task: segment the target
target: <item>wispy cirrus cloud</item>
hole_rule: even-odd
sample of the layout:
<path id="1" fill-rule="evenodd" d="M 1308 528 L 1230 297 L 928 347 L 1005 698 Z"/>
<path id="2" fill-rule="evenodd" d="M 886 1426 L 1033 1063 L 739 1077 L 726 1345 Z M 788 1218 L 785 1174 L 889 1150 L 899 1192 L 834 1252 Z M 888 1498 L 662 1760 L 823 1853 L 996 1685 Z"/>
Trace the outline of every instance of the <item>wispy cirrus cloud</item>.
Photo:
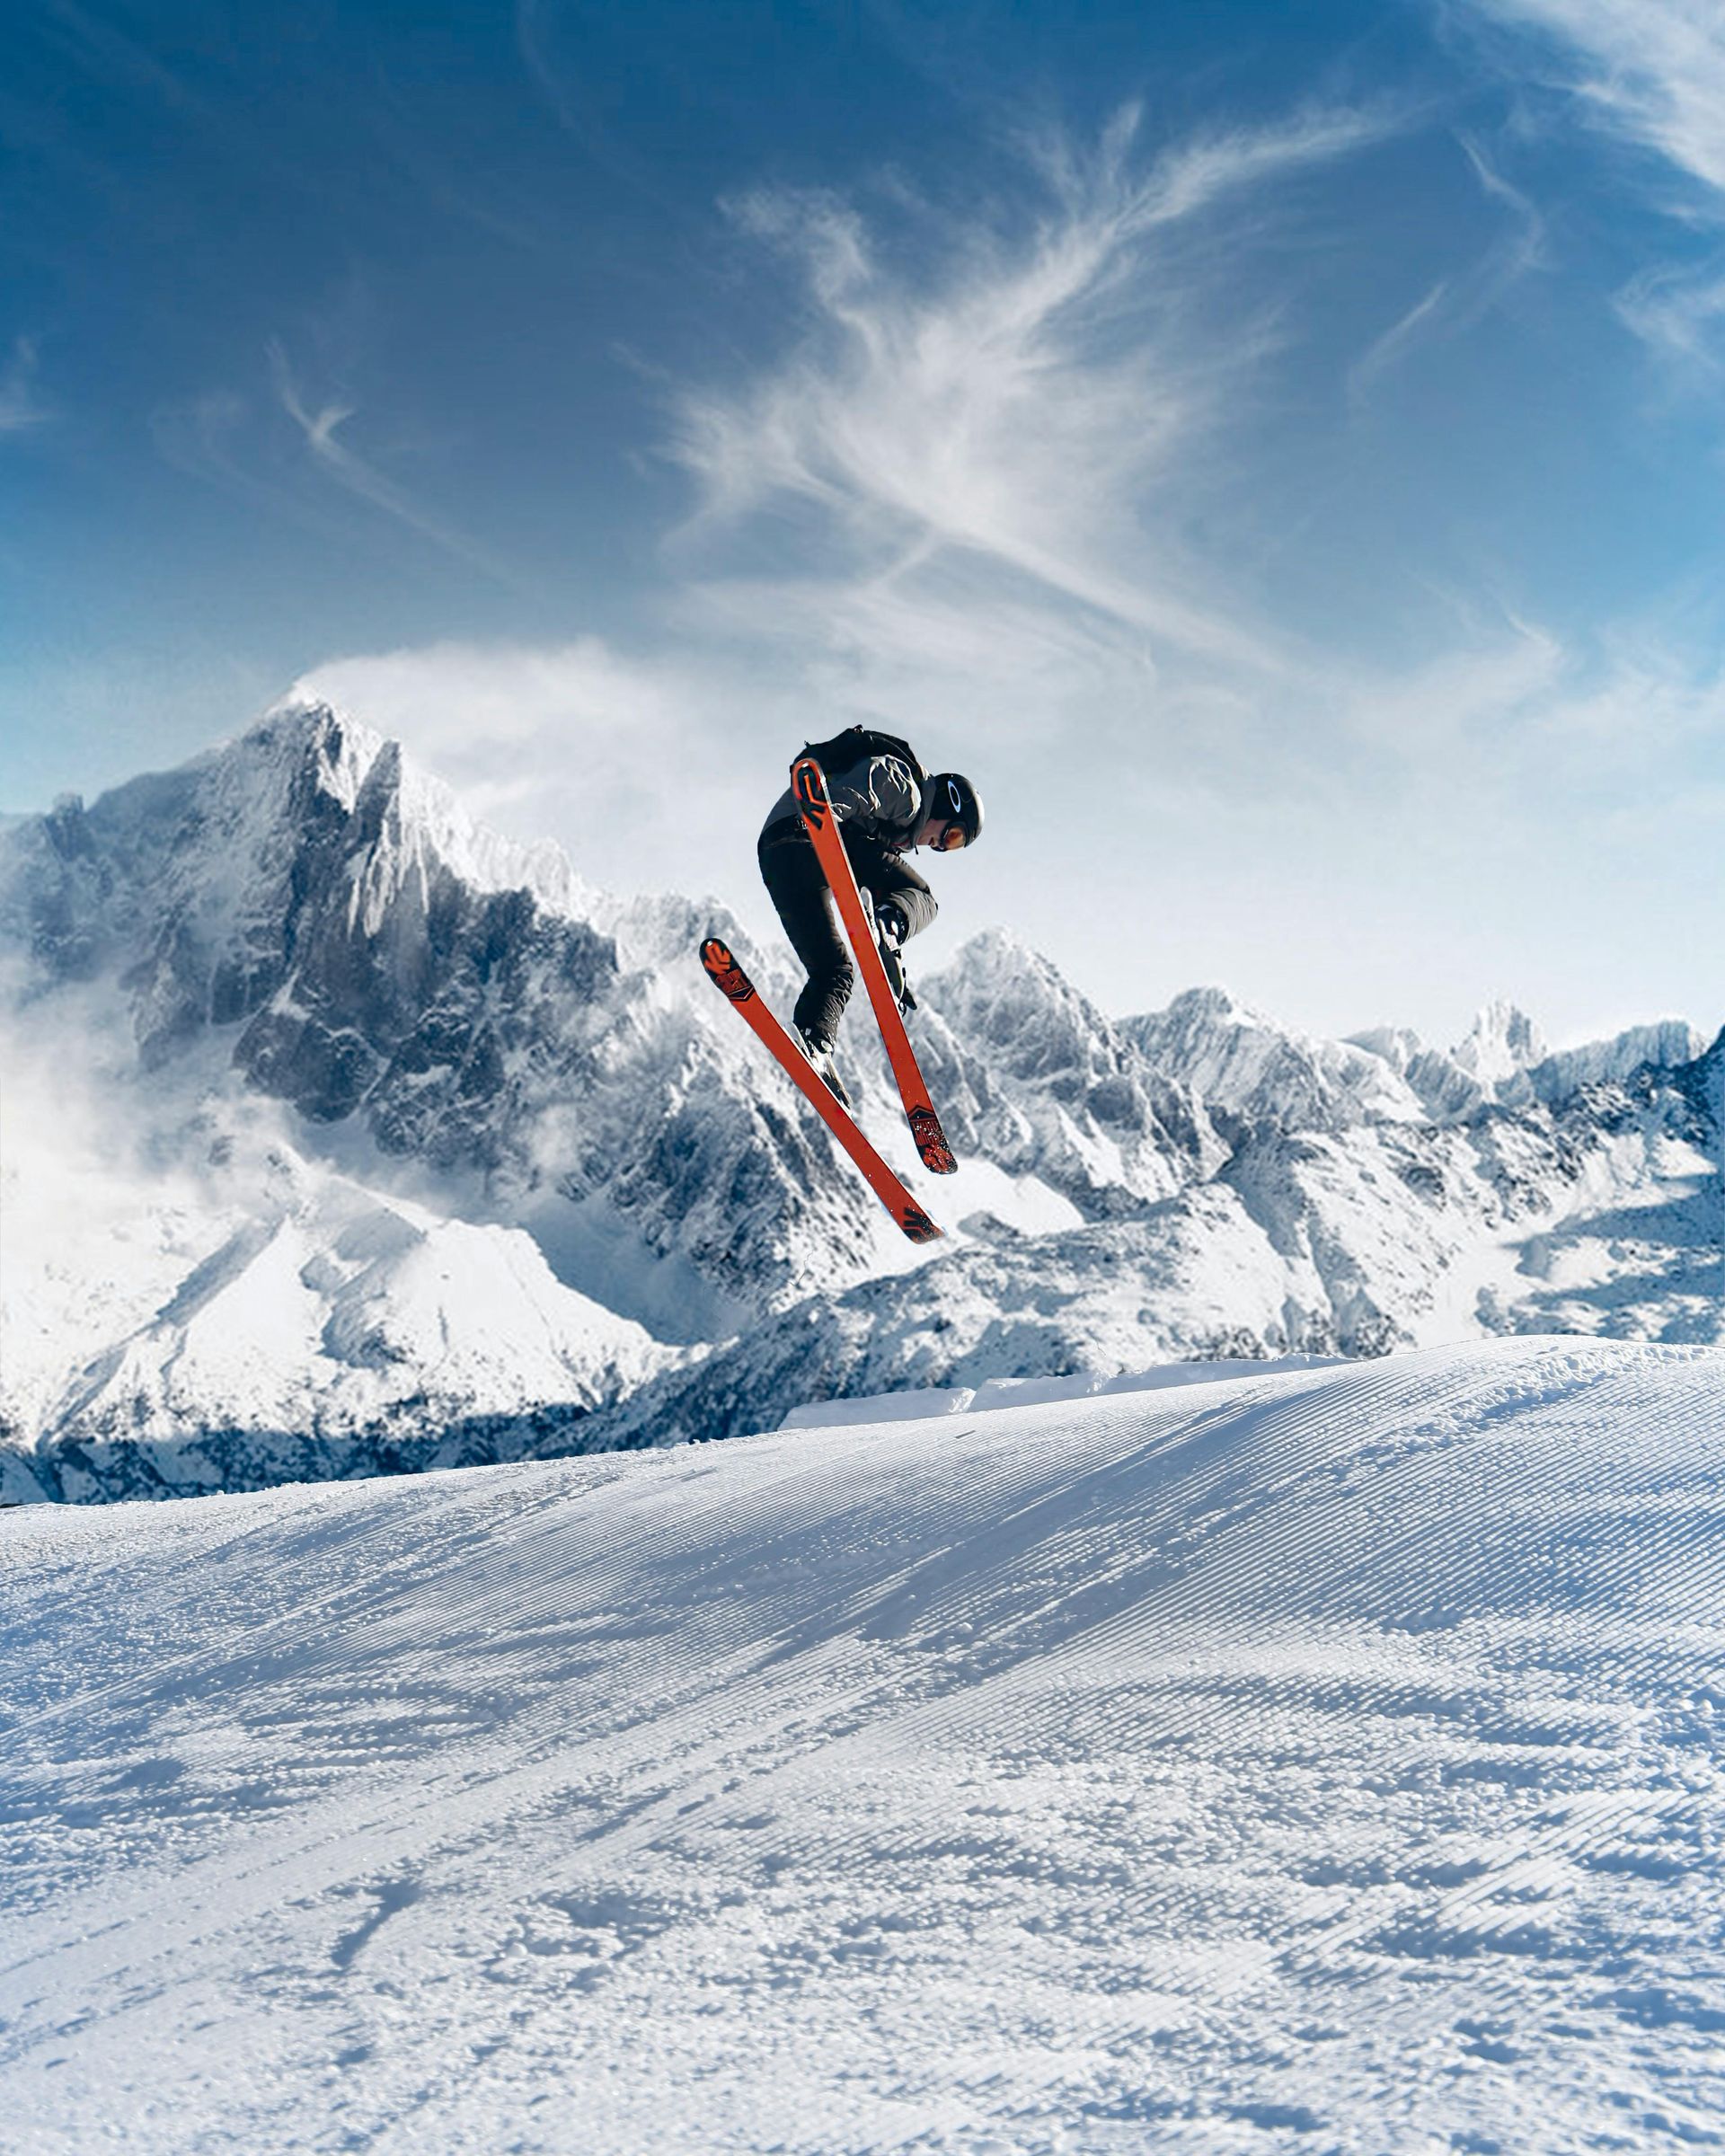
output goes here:
<path id="1" fill-rule="evenodd" d="M 340 498 L 299 482 L 279 454 L 268 455 L 270 412 L 257 396 L 224 387 L 160 403 L 148 415 L 149 432 L 157 454 L 173 471 L 220 491 L 248 508 L 314 534 L 326 544 L 341 540 L 349 514 Z"/>
<path id="2" fill-rule="evenodd" d="M 32 340 L 21 337 L 14 340 L 10 361 L 0 372 L 0 435 L 22 432 L 43 424 L 50 414 L 37 392 L 36 380 L 38 366 L 36 347 Z"/>
<path id="3" fill-rule="evenodd" d="M 1364 402 L 1378 381 L 1426 343 L 1469 330 L 1521 279 L 1542 265 L 1545 252 L 1545 220 L 1529 197 L 1507 181 L 1475 141 L 1460 137 L 1461 148 L 1482 190 L 1505 211 L 1505 229 L 1472 268 L 1437 281 L 1399 318 L 1370 345 L 1349 373 L 1348 390 L 1352 402 Z"/>
<path id="4" fill-rule="evenodd" d="M 149 46 L 74 0 L 47 0 L 41 11 L 44 32 L 84 72 L 103 84 L 155 98 L 170 107 L 189 112 L 206 110 L 180 69 L 169 66 Z"/>
<path id="5" fill-rule="evenodd" d="M 1716 0 L 1473 0 L 1479 12 L 1508 25 L 1545 34 L 1557 56 L 1558 79 L 1573 91 L 1597 123 L 1658 155 L 1678 171 L 1725 199 L 1725 18 Z"/>
<path id="6" fill-rule="evenodd" d="M 560 15 L 563 30 L 579 27 L 579 12 L 562 9 L 545 0 L 514 0 L 515 47 L 526 78 L 558 123 L 600 171 L 634 193 L 650 200 L 660 212 L 681 221 L 684 213 L 674 192 L 649 161 L 634 151 L 607 113 L 611 101 L 599 88 L 590 66 L 566 63 L 558 57 Z"/>
<path id="7" fill-rule="evenodd" d="M 1716 348 L 1720 325 L 1725 323 L 1725 276 L 1697 277 L 1689 270 L 1659 267 L 1641 273 L 1616 296 L 1616 310 L 1625 325 L 1646 343 L 1684 367 L 1716 375 L 1725 364 Z"/>
<path id="8" fill-rule="evenodd" d="M 319 404 L 305 398 L 282 344 L 272 338 L 266 349 L 279 404 L 296 427 L 316 467 L 341 488 L 401 524 L 437 547 L 500 581 L 515 588 L 520 580 L 488 550 L 426 507 L 341 439 L 341 429 L 358 414 L 358 405 L 340 397 Z"/>
<path id="9" fill-rule="evenodd" d="M 1650 155 L 1660 181 L 1651 199 L 1691 230 L 1707 237 L 1725 216 L 1725 13 L 1715 0 L 1470 0 L 1476 15 L 1525 34 L 1520 54 L 1542 56 L 1532 66 L 1574 98 L 1578 110 L 1600 131 Z M 1698 263 L 1690 246 L 1684 260 L 1652 264 L 1616 296 L 1616 310 L 1623 323 L 1663 360 L 1683 371 L 1713 373 L 1719 365 L 1717 325 L 1725 314 L 1725 283 L 1716 249 Z"/>
<path id="10" fill-rule="evenodd" d="M 257 419 L 252 401 L 232 390 L 215 390 L 159 404 L 149 415 L 149 429 L 155 448 L 165 463 L 182 473 L 216 485 L 241 498 L 293 514 L 305 514 L 293 493 L 263 480 L 247 460 L 243 447 Z"/>
<path id="11" fill-rule="evenodd" d="M 1277 128 L 1211 135 L 1145 161 L 1137 149 L 1138 113 L 1127 110 L 1089 156 L 1052 139 L 1031 146 L 1044 208 L 1013 228 L 983 222 L 892 251 L 854 205 L 830 195 L 757 190 L 731 206 L 740 231 L 781 252 L 801 282 L 805 332 L 789 354 L 741 387 L 687 392 L 677 401 L 673 453 L 695 481 L 699 500 L 686 542 L 772 512 L 842 563 L 816 605 L 880 611 L 890 594 L 958 573 L 972 603 L 983 574 L 1013 604 L 1057 601 L 1169 647 L 1226 664 L 1265 663 L 1262 642 L 1181 542 L 1179 515 L 1155 513 L 1156 490 L 1190 500 L 1200 447 L 1216 457 L 1219 431 L 1280 333 L 1271 311 L 1235 310 L 1225 339 L 1214 332 L 1230 260 L 1264 224 L 1269 187 L 1358 150 L 1384 131 L 1384 115 L 1348 110 L 1307 112 Z"/>

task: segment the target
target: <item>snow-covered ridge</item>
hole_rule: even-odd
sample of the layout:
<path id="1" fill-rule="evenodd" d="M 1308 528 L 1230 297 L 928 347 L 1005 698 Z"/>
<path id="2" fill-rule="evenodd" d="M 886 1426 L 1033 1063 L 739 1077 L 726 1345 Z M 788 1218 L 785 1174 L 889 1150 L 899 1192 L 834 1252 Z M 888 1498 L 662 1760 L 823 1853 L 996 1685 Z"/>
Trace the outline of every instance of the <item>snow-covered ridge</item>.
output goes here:
<path id="1" fill-rule="evenodd" d="M 597 897 L 552 840 L 525 846 L 473 820 L 450 786 L 407 755 L 402 747 L 316 698 L 292 697 L 273 707 L 257 724 L 187 767 L 199 777 L 191 809 L 224 853 L 241 857 L 262 850 L 285 821 L 306 815 L 308 800 L 322 793 L 378 842 L 367 855 L 359 895 L 377 903 L 386 888 L 386 870 L 403 881 L 445 870 L 482 893 L 524 890 L 553 910 L 584 915 Z"/>
<path id="2" fill-rule="evenodd" d="M 1291 1127 L 1317 1128 L 1374 1121 L 1456 1122 L 1492 1106 L 1561 1105 L 1589 1085 L 1625 1083 L 1645 1066 L 1674 1068 L 1701 1056 L 1707 1038 L 1685 1020 L 1668 1019 L 1630 1028 L 1607 1039 L 1551 1052 L 1530 1017 L 1512 1004 L 1499 1000 L 1483 1005 L 1466 1038 L 1447 1050 L 1426 1044 L 1409 1028 L 1383 1027 L 1336 1042 L 1305 1035 L 1241 1003 L 1223 988 L 1189 990 L 1161 1012 L 1125 1020 L 1121 1026 L 1157 1068 L 1191 1086 L 1208 1109 Z"/>
<path id="3" fill-rule="evenodd" d="M 1590 1085 L 1624 1085 L 1645 1067 L 1675 1068 L 1697 1059 L 1707 1047 L 1706 1037 L 1688 1021 L 1673 1018 L 1630 1028 L 1606 1039 L 1548 1053 L 1531 1021 L 1512 1005 L 1487 1004 L 1467 1038 L 1449 1052 L 1425 1047 L 1411 1030 L 1387 1028 L 1355 1036 L 1356 1044 L 1380 1056 L 1408 1082 L 1430 1116 L 1440 1122 L 1464 1119 L 1490 1105 L 1523 1106 L 1536 1101 L 1557 1106 Z"/>
<path id="4" fill-rule="evenodd" d="M 17 1436 L 63 1431 L 64 1443 L 0 1445 L 0 1502 L 191 1493 L 561 1450 L 590 1412 L 686 1356 L 558 1279 L 526 1233 L 443 1216 L 403 1197 L 371 1189 L 296 1150 L 266 1102 L 208 1103 L 172 1149 L 160 1139 L 146 1158 L 90 1113 L 49 1096 L 48 1074 L 9 1053 L 3 1067 L 8 1120 L 0 1168 L 7 1261 L 0 1323 L 5 1418 Z"/>
<path id="5" fill-rule="evenodd" d="M 13 2146 L 284 2152 L 333 2145 L 571 2156 L 1007 2148 L 1028 2156 L 1214 2156 L 1217 2150 L 1694 2150 L 1725 2115 L 1719 1956 L 1725 1351 L 1528 1337 L 1353 1365 L 854 1428 L 801 1429 L 683 1451 L 266 1492 L 189 1507 L 41 1507 L 0 1516 L 9 1717 L 0 1736 L 0 2081 Z"/>
<path id="6" fill-rule="evenodd" d="M 295 1472 L 339 1474 L 424 1455 L 402 1438 L 413 1418 L 459 1432 L 462 1459 L 548 1445 L 643 1445 L 761 1427 L 811 1397 L 1084 1377 L 1199 1357 L 1363 1355 L 1478 1333 L 1552 1328 L 1671 1339 L 1716 1339 L 1725 1321 L 1718 1051 L 1676 1021 L 1552 1056 L 1513 1008 L 1494 1009 L 1454 1052 L 1388 1030 L 1348 1044 L 1311 1039 L 1209 989 L 1140 1019 L 1112 1020 L 1009 933 L 989 930 L 919 987 L 918 1049 L 963 1167 L 924 1196 L 949 1233 L 933 1250 L 911 1253 L 700 973 L 694 947 L 710 929 L 733 939 L 771 1001 L 793 986 L 783 955 L 755 950 L 728 915 L 669 894 L 621 902 L 588 888 L 562 856 L 496 839 L 395 747 L 323 705 L 296 703 L 187 766 L 0 831 L 0 979 L 6 981 L 5 1083 L 41 1072 L 41 1111 L 0 1127 L 7 1206 L 0 1429 L 23 1488 L 107 1495 L 274 1474 L 289 1423 Z M 332 1254 L 356 1206 L 433 1257 L 372 1270 L 367 1324 L 350 1319 L 354 1283 Z M 907 1171 L 914 1161 L 885 1067 L 861 1018 L 846 1047 L 864 1124 Z M 296 1162 L 295 1211 L 276 1206 L 266 1156 Z M 528 1318 L 482 1339 L 499 1298 Z"/>
<path id="7" fill-rule="evenodd" d="M 1424 1106 L 1393 1065 L 1356 1043 L 1323 1041 L 1294 1031 L 1235 1000 L 1223 988 L 1189 990 L 1162 1012 L 1126 1021 L 1126 1029 L 1153 1064 L 1190 1083 L 1204 1102 L 1236 1115 L 1306 1127 L 1381 1118 L 1412 1121 L 1424 1119 Z"/>

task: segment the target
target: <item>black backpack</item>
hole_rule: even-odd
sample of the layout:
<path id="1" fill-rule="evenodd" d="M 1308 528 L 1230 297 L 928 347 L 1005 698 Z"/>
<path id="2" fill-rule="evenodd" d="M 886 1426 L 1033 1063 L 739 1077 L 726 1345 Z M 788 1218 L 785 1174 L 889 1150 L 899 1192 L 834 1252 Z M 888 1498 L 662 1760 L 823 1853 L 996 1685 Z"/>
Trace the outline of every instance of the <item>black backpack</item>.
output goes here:
<path id="1" fill-rule="evenodd" d="M 803 754 L 816 757 L 829 778 L 865 758 L 883 755 L 894 757 L 908 766 L 919 786 L 926 787 L 928 774 L 907 741 L 882 730 L 855 724 L 827 740 L 805 744 Z"/>

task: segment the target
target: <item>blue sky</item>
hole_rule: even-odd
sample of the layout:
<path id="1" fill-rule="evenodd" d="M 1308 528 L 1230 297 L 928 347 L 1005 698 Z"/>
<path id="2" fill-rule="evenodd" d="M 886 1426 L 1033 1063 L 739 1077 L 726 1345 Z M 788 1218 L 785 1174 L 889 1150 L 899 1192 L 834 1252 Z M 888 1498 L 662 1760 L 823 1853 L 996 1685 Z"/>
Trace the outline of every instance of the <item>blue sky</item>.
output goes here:
<path id="1" fill-rule="evenodd" d="M 854 716 L 893 725 L 978 781 L 990 814 L 985 844 L 935 870 L 946 905 L 925 963 L 1004 920 L 1120 1012 L 1214 979 L 1291 1021 L 1331 1032 L 1390 1021 L 1451 1038 L 1488 994 L 1512 994 L 1563 1039 L 1671 1010 L 1717 1025 L 1724 818 L 1725 26 L 1707 0 L 1463 0 L 1303 6 L 508 4 L 418 6 L 33 0 L 0 21 L 0 807 L 17 811 L 182 758 L 307 681 L 410 744 L 504 828 L 559 838 L 596 881 L 716 892 L 762 927 L 752 835 L 795 747 Z"/>

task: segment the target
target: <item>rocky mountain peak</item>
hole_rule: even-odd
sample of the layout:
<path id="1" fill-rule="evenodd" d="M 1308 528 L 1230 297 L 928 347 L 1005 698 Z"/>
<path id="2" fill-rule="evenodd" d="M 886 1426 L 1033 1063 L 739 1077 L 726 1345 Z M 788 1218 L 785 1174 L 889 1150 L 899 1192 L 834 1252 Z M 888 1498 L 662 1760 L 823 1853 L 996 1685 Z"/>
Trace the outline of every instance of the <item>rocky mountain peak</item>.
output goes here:
<path id="1" fill-rule="evenodd" d="M 1208 985 L 1178 994 L 1163 1011 L 1124 1021 L 1124 1028 L 1155 1067 L 1190 1085 L 1207 1105 L 1248 1121 L 1322 1128 L 1341 1127 L 1366 1118 L 1417 1118 L 1422 1110 L 1398 1072 L 1381 1056 L 1352 1043 L 1319 1040 L 1281 1025 L 1219 987 Z"/>
<path id="2" fill-rule="evenodd" d="M 969 940 L 949 968 L 925 984 L 928 1010 L 942 1021 L 948 1038 L 933 1044 L 942 1079 L 959 1088 L 955 1138 L 1019 1170 L 1029 1170 L 1072 1202 L 1085 1219 L 1111 1218 L 1166 1197 L 1193 1175 L 1211 1172 L 1226 1153 L 1200 1103 L 1185 1082 L 1153 1069 L 1128 1032 L 1104 1014 L 1048 959 L 1006 932 L 995 928 Z"/>
<path id="3" fill-rule="evenodd" d="M 1467 1037 L 1453 1051 L 1453 1060 L 1487 1087 L 1493 1086 L 1544 1060 L 1549 1051 L 1536 1024 L 1519 1007 L 1504 999 L 1492 999 L 1481 1009 Z"/>
<path id="4" fill-rule="evenodd" d="M 374 766 L 391 746 L 382 736 L 322 701 L 295 696 L 280 701 L 230 744 L 217 747 L 199 762 L 207 768 L 244 775 L 254 793 L 268 793 L 257 782 L 258 774 L 274 770 L 283 775 L 289 789 L 304 786 L 325 794 L 346 812 L 351 812 Z"/>

